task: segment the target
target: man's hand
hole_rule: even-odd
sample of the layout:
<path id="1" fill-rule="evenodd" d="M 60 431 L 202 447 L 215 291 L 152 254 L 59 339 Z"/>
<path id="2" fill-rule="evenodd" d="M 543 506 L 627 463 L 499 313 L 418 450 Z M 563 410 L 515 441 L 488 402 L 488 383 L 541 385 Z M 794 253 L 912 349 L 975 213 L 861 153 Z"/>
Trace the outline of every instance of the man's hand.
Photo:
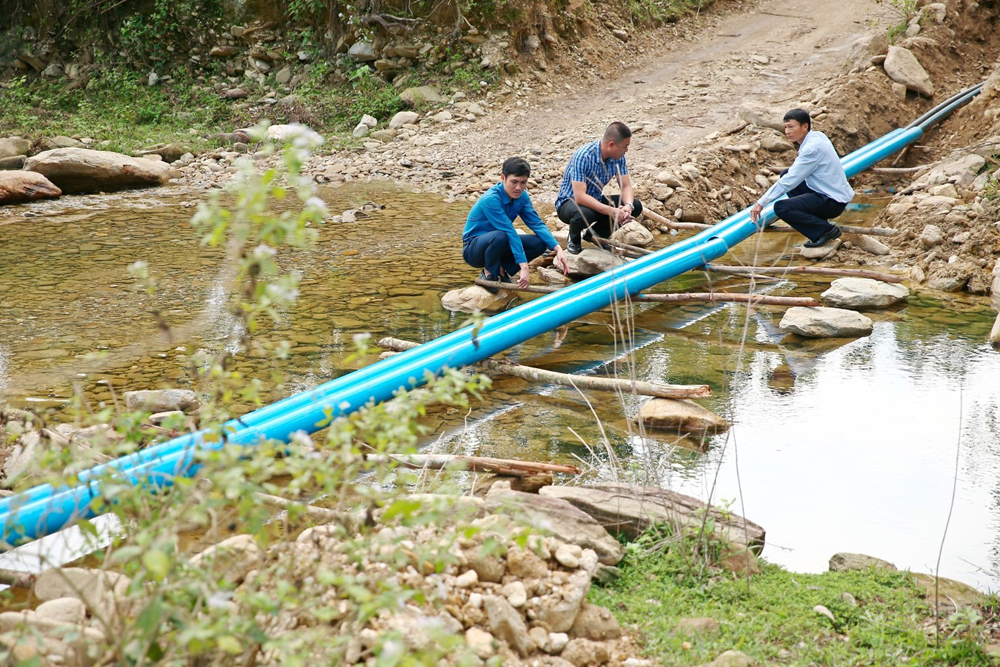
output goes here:
<path id="1" fill-rule="evenodd" d="M 758 203 L 751 208 L 750 215 L 751 220 L 754 224 L 758 222 L 762 215 L 763 207 Z"/>
<path id="2" fill-rule="evenodd" d="M 616 221 L 620 224 L 624 223 L 631 219 L 632 215 L 632 204 L 622 204 L 616 211 Z"/>
<path id="3" fill-rule="evenodd" d="M 562 269 L 564 275 L 568 275 L 568 262 L 565 254 L 561 246 L 557 245 L 555 249 L 556 254 L 554 260 L 557 267 L 561 265 Z"/>
<path id="4" fill-rule="evenodd" d="M 522 264 L 521 267 L 516 284 L 519 289 L 523 289 L 529 286 L 530 282 L 530 270 L 528 264 Z"/>

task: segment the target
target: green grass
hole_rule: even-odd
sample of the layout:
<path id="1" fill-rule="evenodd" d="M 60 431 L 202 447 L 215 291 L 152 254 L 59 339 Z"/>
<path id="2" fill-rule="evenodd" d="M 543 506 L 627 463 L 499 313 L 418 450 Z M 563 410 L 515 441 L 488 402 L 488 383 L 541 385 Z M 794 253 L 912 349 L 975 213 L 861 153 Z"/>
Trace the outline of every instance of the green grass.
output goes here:
<path id="1" fill-rule="evenodd" d="M 930 607 L 908 573 L 874 571 L 813 574 L 799 574 L 762 562 L 762 572 L 751 579 L 748 591 L 746 578 L 710 568 L 700 574 L 679 558 L 668 554 L 643 555 L 639 543 L 630 546 L 620 579 L 608 587 L 592 589 L 591 601 L 611 609 L 623 625 L 634 626 L 648 655 L 666 665 L 696 665 L 709 662 L 726 650 L 737 649 L 749 655 L 758 665 L 993 665 L 980 645 L 988 641 L 996 608 L 960 611 L 943 620 L 940 645 L 935 644 L 934 623 Z M 717 631 L 695 636 L 677 636 L 674 631 L 680 618 L 711 617 L 720 624 Z M 817 604 L 827 607 L 836 621 L 812 610 Z M 843 598 L 849 592 L 857 602 L 856 606 Z"/>

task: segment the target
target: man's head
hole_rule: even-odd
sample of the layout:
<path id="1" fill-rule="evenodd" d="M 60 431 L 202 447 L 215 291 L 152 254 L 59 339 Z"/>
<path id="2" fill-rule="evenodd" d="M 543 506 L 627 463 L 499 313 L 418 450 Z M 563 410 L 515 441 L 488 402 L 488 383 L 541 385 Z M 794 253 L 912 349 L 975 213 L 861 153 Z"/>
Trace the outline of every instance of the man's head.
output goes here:
<path id="1" fill-rule="evenodd" d="M 530 165 L 524 158 L 518 157 L 511 157 L 504 161 L 502 168 L 502 181 L 506 194 L 512 199 L 518 199 L 527 188 L 528 179 L 530 176 Z"/>
<path id="2" fill-rule="evenodd" d="M 808 112 L 798 107 L 787 112 L 783 118 L 783 122 L 784 132 L 789 141 L 800 144 L 807 134 L 811 129 L 811 120 Z"/>
<path id="3" fill-rule="evenodd" d="M 624 123 L 616 121 L 610 124 L 606 129 L 601 141 L 601 150 L 603 159 L 618 159 L 623 157 L 627 151 L 631 140 L 632 132 Z"/>

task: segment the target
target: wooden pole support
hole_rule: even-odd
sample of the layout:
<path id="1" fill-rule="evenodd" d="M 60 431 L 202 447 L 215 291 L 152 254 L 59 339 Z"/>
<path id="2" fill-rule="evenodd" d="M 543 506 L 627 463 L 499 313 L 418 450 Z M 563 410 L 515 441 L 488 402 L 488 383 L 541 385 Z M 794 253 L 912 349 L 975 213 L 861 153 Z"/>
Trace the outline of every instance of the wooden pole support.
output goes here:
<path id="1" fill-rule="evenodd" d="M 890 283 L 903 283 L 907 278 L 860 269 L 851 269 L 803 266 L 780 266 L 767 267 L 751 266 L 747 267 L 710 264 L 706 264 L 704 268 L 709 271 L 723 273 L 742 275 L 757 274 L 779 274 L 796 273 L 868 278 Z"/>
<path id="2" fill-rule="evenodd" d="M 711 396 L 711 388 L 707 385 L 668 385 L 638 381 L 624 380 L 613 378 L 573 375 L 531 367 L 494 359 L 488 359 L 481 363 L 485 368 L 504 374 L 528 380 L 546 382 L 579 388 L 607 391 L 618 391 L 662 398 L 698 398 Z M 378 342 L 379 347 L 400 351 L 411 349 L 418 343 L 390 337 L 385 337 Z"/>

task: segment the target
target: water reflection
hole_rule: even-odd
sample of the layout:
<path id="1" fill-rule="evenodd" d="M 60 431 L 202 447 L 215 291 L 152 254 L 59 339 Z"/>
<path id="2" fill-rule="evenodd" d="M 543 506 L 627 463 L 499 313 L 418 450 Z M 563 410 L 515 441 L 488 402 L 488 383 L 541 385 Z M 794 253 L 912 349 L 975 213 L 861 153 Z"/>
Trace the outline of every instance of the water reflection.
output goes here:
<path id="1" fill-rule="evenodd" d="M 704 498 L 737 498 L 736 454 L 746 514 L 768 530 L 767 557 L 798 570 L 822 570 L 834 551 L 861 551 L 925 572 L 933 565 L 948 509 L 957 442 L 961 433 L 958 495 L 941 573 L 984 587 L 1000 586 L 1000 356 L 983 344 L 994 315 L 983 300 L 958 295 L 916 294 L 905 307 L 870 314 L 876 322 L 873 336 L 852 341 L 811 341 L 785 335 L 777 328 L 781 310 L 720 304 L 638 305 L 629 313 L 629 350 L 612 334 L 621 323 L 609 311 L 594 313 L 556 332 L 539 336 L 510 353 L 515 360 L 561 371 L 606 374 L 682 384 L 710 384 L 715 395 L 702 403 L 731 420 L 733 429 L 704 443 L 667 434 L 643 432 L 633 420 L 642 400 L 499 377 L 487 402 L 466 410 L 432 409 L 426 446 L 441 451 L 586 464 L 588 480 L 630 479 L 665 485 Z M 189 384 L 182 347 L 217 352 L 234 334 L 218 278 L 219 252 L 200 248 L 190 228 L 187 195 L 150 204 L 141 198 L 88 198 L 86 211 L 48 204 L 25 208 L 44 214 L 5 226 L 0 258 L 0 381 L 11 403 L 36 407 L 64 403 L 76 373 L 89 368 L 85 355 L 108 351 L 113 359 L 82 380 L 91 402 L 109 401 L 113 391 Z M 283 257 L 284 266 L 302 271 L 301 300 L 262 337 L 292 342 L 287 362 L 272 361 L 256 347 L 236 359 L 236 369 L 263 380 L 269 401 L 338 377 L 366 361 L 348 359 L 354 335 L 361 332 L 425 341 L 453 331 L 467 319 L 440 308 L 441 293 L 471 280 L 476 272 L 463 265 L 457 241 L 467 207 L 376 185 L 324 191 L 333 212 L 373 199 L 387 207 L 355 224 L 325 226 L 317 248 Z M 201 312 L 212 313 L 198 334 L 131 357 L 121 353 L 156 340 L 155 308 L 174 325 L 189 323 Z M 775 233 L 738 249 L 725 263 L 780 262 L 796 239 Z M 797 276 L 758 285 L 775 295 L 818 296 L 830 279 Z M 747 278 L 692 273 L 666 286 L 672 289 L 745 289 Z M 160 281 L 155 297 L 137 289 L 124 267 L 143 258 Z"/>

